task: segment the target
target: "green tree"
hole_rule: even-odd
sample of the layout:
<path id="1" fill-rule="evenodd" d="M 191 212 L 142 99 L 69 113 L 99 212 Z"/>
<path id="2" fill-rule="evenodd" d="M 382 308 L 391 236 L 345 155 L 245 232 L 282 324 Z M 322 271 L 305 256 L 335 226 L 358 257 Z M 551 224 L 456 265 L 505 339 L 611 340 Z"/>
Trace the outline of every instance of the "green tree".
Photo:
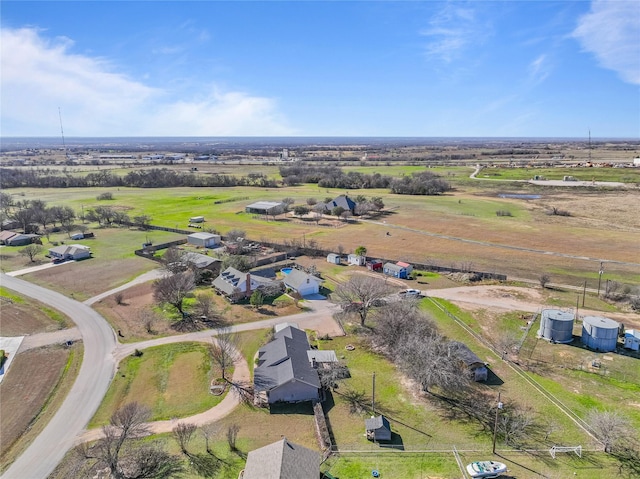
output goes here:
<path id="1" fill-rule="evenodd" d="M 368 249 L 364 246 L 360 246 L 355 249 L 355 254 L 359 256 L 366 256 L 367 250 Z"/>
<path id="2" fill-rule="evenodd" d="M 264 303 L 264 296 L 261 291 L 257 290 L 255 290 L 252 294 L 250 298 L 250 303 L 255 309 L 259 309 Z"/>

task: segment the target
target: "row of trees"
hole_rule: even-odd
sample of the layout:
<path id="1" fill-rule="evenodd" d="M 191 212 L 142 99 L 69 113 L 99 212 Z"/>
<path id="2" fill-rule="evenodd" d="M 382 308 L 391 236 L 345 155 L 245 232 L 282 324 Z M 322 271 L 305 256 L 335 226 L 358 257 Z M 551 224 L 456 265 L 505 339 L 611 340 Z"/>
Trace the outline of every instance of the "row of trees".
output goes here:
<path id="1" fill-rule="evenodd" d="M 180 172 L 165 168 L 156 168 L 132 171 L 123 176 L 114 175 L 108 171 L 102 171 L 88 174 L 84 176 L 72 175 L 71 173 L 61 174 L 57 171 L 45 169 L 21 169 L 1 168 L 0 173 L 0 188 L 36 187 L 49 188 L 92 187 L 138 187 L 143 188 L 156 187 L 227 187 L 242 186 L 265 187 L 278 187 L 277 182 L 262 174 L 256 173 L 241 177 L 229 175 L 211 174 L 203 175 Z"/>

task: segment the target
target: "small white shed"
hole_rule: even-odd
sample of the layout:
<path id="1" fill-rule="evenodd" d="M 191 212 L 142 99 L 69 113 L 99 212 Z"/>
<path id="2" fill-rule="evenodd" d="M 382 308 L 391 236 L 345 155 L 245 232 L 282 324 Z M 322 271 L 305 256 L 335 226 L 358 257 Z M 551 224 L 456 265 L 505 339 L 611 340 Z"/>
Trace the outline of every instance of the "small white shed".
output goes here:
<path id="1" fill-rule="evenodd" d="M 187 236 L 187 242 L 192 245 L 207 248 L 212 248 L 220 244 L 221 236 L 215 234 L 203 232 L 194 233 Z"/>
<path id="2" fill-rule="evenodd" d="M 327 255 L 327 262 L 331 263 L 332 264 L 340 264 L 341 262 L 341 258 L 339 254 L 331 253 Z"/>
<path id="3" fill-rule="evenodd" d="M 348 262 L 350 265 L 363 266 L 365 265 L 366 261 L 366 257 L 364 256 L 353 254 L 349 254 L 348 257 Z"/>
<path id="4" fill-rule="evenodd" d="M 194 216 L 189 219 L 189 223 L 201 223 L 205 221 L 205 220 L 204 216 Z"/>

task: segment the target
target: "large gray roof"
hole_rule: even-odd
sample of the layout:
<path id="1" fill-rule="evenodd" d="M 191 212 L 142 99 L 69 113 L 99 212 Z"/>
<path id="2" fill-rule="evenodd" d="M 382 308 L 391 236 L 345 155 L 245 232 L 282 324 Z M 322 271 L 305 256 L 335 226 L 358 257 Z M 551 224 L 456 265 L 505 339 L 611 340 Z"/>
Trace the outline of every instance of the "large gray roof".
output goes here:
<path id="1" fill-rule="evenodd" d="M 274 340 L 262 347 L 258 353 L 258 364 L 254 371 L 254 386 L 257 391 L 269 391 L 294 379 L 320 389 L 320 384 L 318 374 L 311 366 L 307 354 L 310 347 L 305 332 L 292 326 L 288 326 L 274 334 Z"/>
<path id="2" fill-rule="evenodd" d="M 306 283 L 313 281 L 320 283 L 322 282 L 322 279 L 312 275 L 308 274 L 303 271 L 296 269 L 292 269 L 292 271 L 284 277 L 283 282 L 286 286 L 290 287 L 296 291 Z"/>
<path id="3" fill-rule="evenodd" d="M 249 452 L 244 472 L 243 479 L 318 479 L 321 458 L 319 453 L 283 439 L 277 442 Z"/>

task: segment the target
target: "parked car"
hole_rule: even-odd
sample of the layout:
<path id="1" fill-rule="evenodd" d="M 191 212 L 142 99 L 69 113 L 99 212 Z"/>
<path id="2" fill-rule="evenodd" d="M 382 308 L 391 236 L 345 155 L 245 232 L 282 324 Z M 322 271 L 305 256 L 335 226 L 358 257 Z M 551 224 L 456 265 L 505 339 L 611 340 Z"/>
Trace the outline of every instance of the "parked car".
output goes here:
<path id="1" fill-rule="evenodd" d="M 397 293 L 403 297 L 413 297 L 417 298 L 422 297 L 422 292 L 419 290 L 410 288 L 403 291 L 399 291 L 401 292 Z"/>

